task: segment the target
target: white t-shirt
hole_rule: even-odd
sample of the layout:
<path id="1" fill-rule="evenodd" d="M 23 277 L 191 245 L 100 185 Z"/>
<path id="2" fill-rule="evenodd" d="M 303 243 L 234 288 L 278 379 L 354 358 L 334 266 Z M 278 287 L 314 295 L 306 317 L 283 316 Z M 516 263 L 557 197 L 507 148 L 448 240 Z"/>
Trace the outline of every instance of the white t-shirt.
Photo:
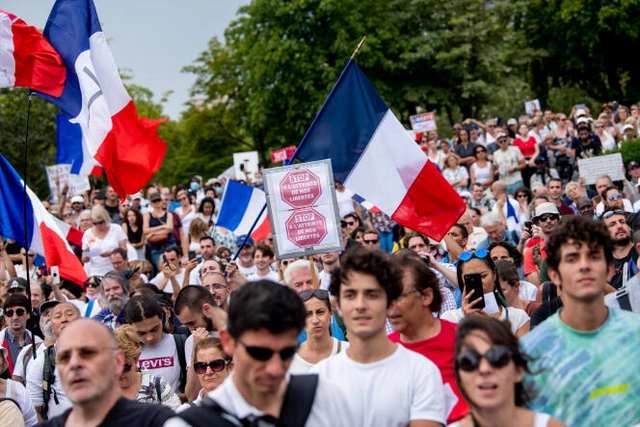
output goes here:
<path id="1" fill-rule="evenodd" d="M 354 426 L 407 426 L 411 421 L 428 420 L 446 424 L 445 405 L 445 393 L 440 372 L 434 363 L 419 354 L 397 345 L 396 351 L 390 356 L 380 361 L 365 364 L 356 362 L 349 358 L 346 352 L 342 352 L 334 357 L 324 360 L 311 370 L 319 373 L 321 381 L 330 381 L 338 385 L 345 395 L 349 396 L 348 404 L 354 412 L 357 422 L 353 424 L 343 424 Z"/>
<path id="2" fill-rule="evenodd" d="M 506 171 L 509 169 L 515 169 L 518 165 L 520 161 L 525 160 L 519 148 L 510 146 L 505 150 L 497 150 L 493 155 L 493 165 L 500 173 L 500 179 L 504 181 L 508 185 L 513 184 L 523 179 L 520 171 L 516 170 L 510 173 Z"/>
<path id="3" fill-rule="evenodd" d="M 246 281 L 249 282 L 253 282 L 265 279 L 265 280 L 269 280 L 273 281 L 277 283 L 281 283 L 280 280 L 279 275 L 278 273 L 274 271 L 270 271 L 267 275 L 263 276 L 258 276 L 257 272 L 253 274 L 246 277 Z"/>
<path id="4" fill-rule="evenodd" d="M 343 192 L 335 191 L 338 206 L 339 214 L 341 218 L 350 213 L 354 212 L 354 206 L 352 196 L 353 198 L 354 193 L 348 189 L 346 187 Z"/>
<path id="5" fill-rule="evenodd" d="M 90 258 L 89 264 L 90 270 L 90 275 L 104 276 L 105 274 L 113 269 L 110 257 L 103 257 L 99 254 L 118 248 L 121 241 L 128 239 L 121 227 L 117 225 L 111 224 L 105 237 L 101 240 L 93 236 L 92 229 L 88 229 L 84 234 L 82 240 L 82 247 L 83 251 L 89 249 L 89 252 L 83 253 Z"/>
<path id="6" fill-rule="evenodd" d="M 193 335 L 189 335 L 186 340 L 185 343 L 185 350 L 184 348 L 186 359 L 186 363 L 187 367 L 190 367 L 192 363 L 193 351 Z M 219 333 L 216 331 L 210 331 L 209 333 L 209 337 L 212 337 L 219 338 Z"/>
<path id="7" fill-rule="evenodd" d="M 5 397 L 10 398 L 16 401 L 20 407 L 22 412 L 25 424 L 28 427 L 35 425 L 38 421 L 34 407 L 30 399 L 24 386 L 18 382 L 7 379 L 6 382 L 6 390 Z"/>
<path id="8" fill-rule="evenodd" d="M 519 291 L 519 295 L 520 299 L 527 301 L 535 301 L 537 296 L 538 288 L 532 283 L 525 280 L 520 280 L 519 282 L 520 286 Z"/>
<path id="9" fill-rule="evenodd" d="M 139 360 L 139 367 L 155 376 L 163 377 L 169 384 L 173 390 L 179 390 L 180 382 L 180 376 L 181 370 L 178 355 L 178 350 L 176 347 L 174 337 L 170 334 L 166 334 L 162 341 L 154 346 L 142 345 L 142 351 Z M 184 352 L 184 349 L 179 350 Z"/>
<path id="10" fill-rule="evenodd" d="M 348 403 L 352 396 L 346 396 L 342 390 L 334 384 L 320 378 L 316 391 L 311 411 L 305 425 L 314 427 L 354 426 L 358 424 L 351 407 Z M 207 395 L 214 400 L 228 412 L 240 419 L 253 415 L 260 416 L 265 414 L 245 400 L 233 382 L 233 372 L 221 385 Z M 164 427 L 177 427 L 190 426 L 183 419 L 173 418 L 165 423 Z"/>
<path id="11" fill-rule="evenodd" d="M 148 282 L 157 286 L 164 278 L 164 274 L 165 273 L 161 272 Z M 181 271 L 175 274 L 175 278 L 179 286 L 182 287 L 185 271 L 183 268 Z M 172 284 L 170 278 L 162 291 L 166 293 L 170 293 L 170 294 L 174 293 Z"/>
<path id="12" fill-rule="evenodd" d="M 508 319 L 510 323 L 512 333 L 516 334 L 517 330 L 523 326 L 529 320 L 529 316 L 523 310 L 512 307 L 507 307 L 506 310 L 503 306 L 499 320 L 503 321 Z M 441 319 L 447 320 L 458 324 L 465 316 L 461 308 L 458 309 L 445 312 L 441 317 Z"/>
<path id="13" fill-rule="evenodd" d="M 41 345 L 36 351 L 37 357 L 29 362 L 26 372 L 26 388 L 34 407 L 43 407 L 43 391 L 42 387 L 44 359 L 44 345 Z M 68 399 L 61 385 L 59 371 L 56 365 L 54 372 L 55 379 L 48 404 L 48 417 L 51 418 L 61 414 L 68 409 L 72 407 L 72 403 Z M 54 394 L 53 390 L 55 390 L 55 395 L 58 401 L 57 405 L 54 399 Z"/>
<path id="14" fill-rule="evenodd" d="M 257 269 L 255 265 L 253 265 L 250 267 L 243 267 L 238 261 L 237 266 L 238 270 L 246 276 L 244 277 L 247 277 L 253 274 L 257 271 Z"/>
<path id="15" fill-rule="evenodd" d="M 296 353 L 294 356 L 293 360 L 287 373 L 287 375 L 308 374 L 310 371 L 317 364 L 312 364 L 301 357 Z M 349 347 L 349 343 L 345 341 L 341 341 L 335 338 L 332 338 L 333 342 L 333 346 L 331 354 L 328 356 L 329 358 L 334 356 L 345 350 Z"/>
<path id="16" fill-rule="evenodd" d="M 319 283 L 319 289 L 327 290 L 328 291 L 330 286 L 331 278 L 331 273 L 330 273 L 325 270 L 324 270 L 319 273 L 318 277 Z"/>

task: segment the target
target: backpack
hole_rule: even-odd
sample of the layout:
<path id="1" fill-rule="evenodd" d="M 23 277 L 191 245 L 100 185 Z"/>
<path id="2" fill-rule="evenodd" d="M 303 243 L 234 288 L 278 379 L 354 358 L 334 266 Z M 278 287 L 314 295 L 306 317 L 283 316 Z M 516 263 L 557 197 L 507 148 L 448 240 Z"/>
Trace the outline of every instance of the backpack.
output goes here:
<path id="1" fill-rule="evenodd" d="M 187 337 L 181 334 L 173 334 L 174 341 L 176 346 L 179 361 L 180 369 L 180 384 L 178 390 L 175 391 L 179 393 L 184 393 L 185 388 L 187 379 L 187 369 L 185 351 L 185 344 Z"/>
<path id="2" fill-rule="evenodd" d="M 0 419 L 4 425 L 17 427 L 25 425 L 22 411 L 18 403 L 14 399 L 5 397 L 0 397 Z"/>
<path id="3" fill-rule="evenodd" d="M 260 417 L 252 416 L 240 419 L 228 412 L 211 398 L 205 397 L 198 406 L 194 406 L 176 415 L 192 426 L 197 427 L 219 426 L 224 427 L 232 426 L 251 427 L 255 426 L 268 427 L 272 426 L 283 427 L 296 427 L 305 425 L 311 411 L 318 383 L 318 377 L 315 373 L 306 375 L 291 375 L 283 402 L 279 420 L 269 415 Z"/>

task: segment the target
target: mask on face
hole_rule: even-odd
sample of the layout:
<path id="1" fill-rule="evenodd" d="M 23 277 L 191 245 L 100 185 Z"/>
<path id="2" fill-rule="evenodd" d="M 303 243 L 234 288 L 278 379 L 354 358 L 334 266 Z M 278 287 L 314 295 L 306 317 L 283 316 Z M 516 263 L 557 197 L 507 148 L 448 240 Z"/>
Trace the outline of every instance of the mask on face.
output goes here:
<path id="1" fill-rule="evenodd" d="M 222 186 L 220 185 L 216 185 L 215 188 L 215 192 L 219 194 L 222 192 Z"/>
<path id="2" fill-rule="evenodd" d="M 190 182 L 190 189 L 193 191 L 197 191 L 199 188 L 199 184 L 196 182 Z"/>

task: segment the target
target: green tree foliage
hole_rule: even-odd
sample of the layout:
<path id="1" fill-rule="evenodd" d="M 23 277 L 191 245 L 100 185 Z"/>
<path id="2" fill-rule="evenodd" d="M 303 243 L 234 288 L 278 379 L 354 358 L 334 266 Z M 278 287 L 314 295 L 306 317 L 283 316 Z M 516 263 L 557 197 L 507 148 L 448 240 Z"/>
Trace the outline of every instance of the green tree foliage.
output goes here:
<path id="1" fill-rule="evenodd" d="M 607 101 L 636 102 L 640 97 L 640 88 L 635 83 L 640 77 L 640 71 L 635 61 L 634 54 L 640 47 L 640 0 L 618 0 L 609 2 L 598 0 L 529 0 L 522 28 L 531 47 L 544 51 L 545 56 L 531 63 L 532 77 L 532 85 L 544 104 L 550 86 L 573 85 L 581 88 L 594 98 Z"/>

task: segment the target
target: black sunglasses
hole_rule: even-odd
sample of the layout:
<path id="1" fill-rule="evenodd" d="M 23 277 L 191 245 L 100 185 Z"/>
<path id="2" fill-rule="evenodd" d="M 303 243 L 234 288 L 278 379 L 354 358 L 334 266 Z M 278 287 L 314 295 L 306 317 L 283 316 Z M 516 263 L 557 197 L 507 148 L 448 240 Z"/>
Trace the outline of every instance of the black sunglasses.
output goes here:
<path id="1" fill-rule="evenodd" d="M 192 364 L 196 373 L 201 375 L 206 373 L 207 367 L 210 367 L 213 372 L 219 372 L 225 369 L 228 363 L 228 361 L 224 359 L 216 359 L 209 362 L 197 361 Z"/>
<path id="2" fill-rule="evenodd" d="M 304 302 L 308 301 L 310 298 L 315 297 L 322 300 L 329 300 L 329 295 L 328 291 L 321 289 L 318 289 L 314 290 L 306 290 L 299 293 L 299 295 L 303 301 Z"/>
<path id="3" fill-rule="evenodd" d="M 106 222 L 103 220 L 99 221 L 92 221 L 92 225 L 97 226 L 104 224 Z"/>
<path id="4" fill-rule="evenodd" d="M 238 339 L 237 341 L 244 346 L 248 354 L 253 358 L 259 361 L 267 361 L 271 359 L 274 353 L 278 353 L 281 360 L 286 361 L 290 360 L 295 354 L 298 348 L 298 345 L 284 348 L 278 351 L 275 351 L 269 348 L 263 347 L 252 346 L 248 346 Z"/>
<path id="5" fill-rule="evenodd" d="M 14 314 L 17 314 L 17 316 L 23 316 L 26 312 L 26 310 L 22 308 L 19 308 L 14 311 L 13 309 L 9 309 L 5 311 L 5 315 L 10 318 L 14 316 Z"/>
<path id="6" fill-rule="evenodd" d="M 471 372 L 479 368 L 481 359 L 484 358 L 493 368 L 501 368 L 507 366 L 512 359 L 513 355 L 511 351 L 507 347 L 500 345 L 493 347 L 483 354 L 481 356 L 476 350 L 468 349 L 463 351 L 456 357 L 456 368 L 466 372 Z"/>
<path id="7" fill-rule="evenodd" d="M 379 239 L 373 239 L 371 240 L 363 239 L 363 243 L 368 244 L 377 244 L 379 241 Z"/>
<path id="8" fill-rule="evenodd" d="M 126 373 L 132 370 L 133 365 L 126 363 L 123 366 L 123 373 Z"/>
<path id="9" fill-rule="evenodd" d="M 537 218 L 538 223 L 539 222 L 545 222 L 551 219 L 552 220 L 557 220 L 559 219 L 559 215 L 555 214 L 544 214 Z"/>

